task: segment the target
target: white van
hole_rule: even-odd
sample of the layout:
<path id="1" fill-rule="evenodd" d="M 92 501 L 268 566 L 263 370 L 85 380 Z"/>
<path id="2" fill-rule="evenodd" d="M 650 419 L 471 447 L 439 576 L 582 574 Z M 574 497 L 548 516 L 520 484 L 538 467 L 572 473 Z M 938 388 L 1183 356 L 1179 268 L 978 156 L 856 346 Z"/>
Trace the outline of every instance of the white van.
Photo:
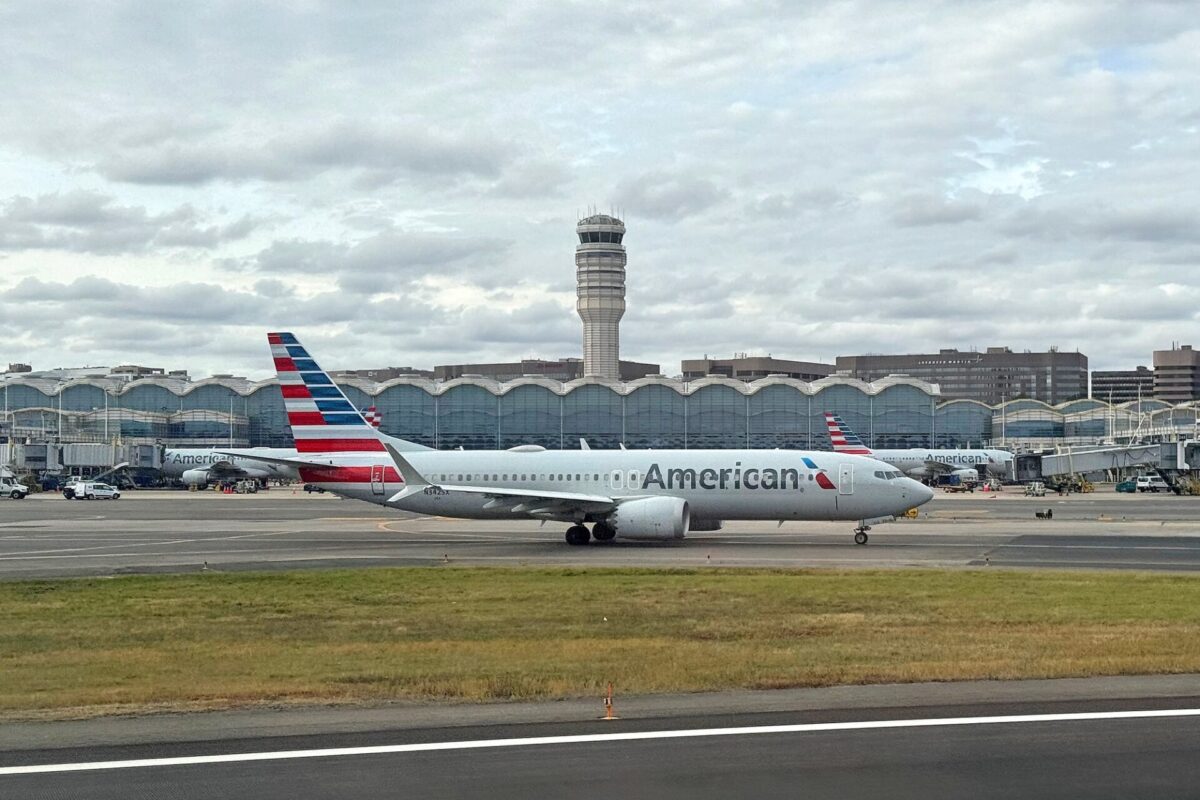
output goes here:
<path id="1" fill-rule="evenodd" d="M 1145 475 L 1137 477 L 1135 483 L 1136 491 L 1141 492 L 1151 491 L 1149 492 L 1169 491 L 1170 487 L 1160 475 Z"/>
<path id="2" fill-rule="evenodd" d="M 98 499 L 110 499 L 114 500 L 120 498 L 120 493 L 116 488 L 108 484 L 97 482 L 78 482 L 73 486 L 75 499 L 85 499 L 89 500 Z"/>

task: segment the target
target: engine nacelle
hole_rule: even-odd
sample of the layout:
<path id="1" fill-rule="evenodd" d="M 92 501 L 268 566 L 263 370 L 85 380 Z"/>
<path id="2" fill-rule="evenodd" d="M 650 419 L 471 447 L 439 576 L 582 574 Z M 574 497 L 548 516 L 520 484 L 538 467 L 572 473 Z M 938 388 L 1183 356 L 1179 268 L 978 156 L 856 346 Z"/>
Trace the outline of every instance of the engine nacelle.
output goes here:
<path id="1" fill-rule="evenodd" d="M 192 469 L 182 472 L 181 479 L 184 485 L 201 487 L 202 488 L 207 485 L 209 476 L 208 470 L 202 469 Z"/>
<path id="2" fill-rule="evenodd" d="M 980 479 L 980 475 L 977 469 L 971 468 L 962 468 L 954 470 L 951 474 L 956 477 L 961 481 L 965 483 L 978 483 Z"/>
<path id="3" fill-rule="evenodd" d="M 681 539 L 689 529 L 690 513 L 688 504 L 684 499 L 673 497 L 648 497 L 622 503 L 606 517 L 606 523 L 613 528 L 617 536 L 629 539 L 658 540 Z"/>
<path id="4" fill-rule="evenodd" d="M 694 518 L 689 521 L 688 532 L 704 532 L 721 530 L 723 526 L 723 521 L 714 519 L 696 519 Z"/>

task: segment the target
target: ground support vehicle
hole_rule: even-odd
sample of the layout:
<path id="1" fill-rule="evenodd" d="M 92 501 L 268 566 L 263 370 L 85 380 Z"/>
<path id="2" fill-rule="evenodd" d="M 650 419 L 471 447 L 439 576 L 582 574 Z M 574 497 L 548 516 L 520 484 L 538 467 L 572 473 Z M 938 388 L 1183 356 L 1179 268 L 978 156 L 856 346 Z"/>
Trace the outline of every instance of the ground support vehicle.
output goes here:
<path id="1" fill-rule="evenodd" d="M 4 497 L 14 499 L 23 499 L 28 496 L 29 488 L 14 478 L 8 477 L 0 477 L 0 497 Z"/>

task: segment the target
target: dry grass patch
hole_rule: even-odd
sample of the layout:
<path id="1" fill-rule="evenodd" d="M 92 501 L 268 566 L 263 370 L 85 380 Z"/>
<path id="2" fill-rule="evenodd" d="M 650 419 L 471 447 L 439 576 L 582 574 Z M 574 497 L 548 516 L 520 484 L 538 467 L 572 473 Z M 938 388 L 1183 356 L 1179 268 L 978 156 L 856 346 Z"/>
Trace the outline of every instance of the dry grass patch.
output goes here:
<path id="1" fill-rule="evenodd" d="M 405 699 L 494 700 L 594 695 L 611 679 L 626 693 L 984 678 L 1022 678 L 1200 671 L 1200 579 L 1184 576 L 1114 573 L 600 570 L 418 568 L 0 583 L 0 712 L 10 717 L 52 712 L 171 707 L 219 707 L 270 702 L 354 702 Z"/>

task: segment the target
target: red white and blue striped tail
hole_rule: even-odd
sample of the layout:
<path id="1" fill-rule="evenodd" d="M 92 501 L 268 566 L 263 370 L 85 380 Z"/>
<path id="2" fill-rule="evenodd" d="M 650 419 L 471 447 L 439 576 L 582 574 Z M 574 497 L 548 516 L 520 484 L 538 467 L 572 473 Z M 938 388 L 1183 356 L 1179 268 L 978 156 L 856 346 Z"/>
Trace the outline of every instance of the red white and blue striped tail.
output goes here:
<path id="1" fill-rule="evenodd" d="M 839 416 L 829 412 L 825 412 L 826 423 L 834 451 L 848 454 L 869 455 L 873 453 L 854 432 L 850 430 Z"/>
<path id="2" fill-rule="evenodd" d="M 269 341 L 291 430 L 299 453 L 338 453 L 385 452 L 385 447 L 377 430 L 345 396 L 341 390 L 313 359 L 291 332 L 268 333 Z"/>
<path id="3" fill-rule="evenodd" d="M 376 406 L 370 406 L 361 410 L 361 413 L 368 424 L 377 429 L 381 427 L 382 417 Z"/>

